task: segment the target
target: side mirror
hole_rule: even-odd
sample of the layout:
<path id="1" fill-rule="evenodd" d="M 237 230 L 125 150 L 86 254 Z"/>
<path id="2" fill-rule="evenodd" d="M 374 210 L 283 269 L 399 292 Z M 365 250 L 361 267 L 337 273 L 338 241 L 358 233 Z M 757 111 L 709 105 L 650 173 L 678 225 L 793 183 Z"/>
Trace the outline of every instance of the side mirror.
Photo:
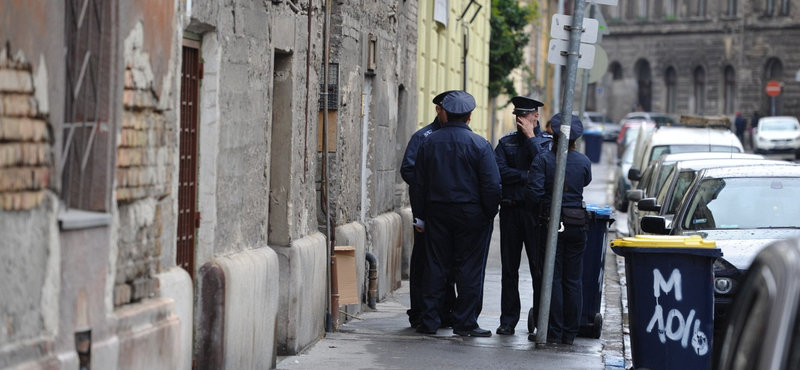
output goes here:
<path id="1" fill-rule="evenodd" d="M 647 233 L 663 235 L 669 235 L 670 229 L 666 229 L 666 221 L 664 217 L 658 216 L 643 216 L 640 222 L 641 230 Z"/>
<path id="2" fill-rule="evenodd" d="M 661 206 L 657 204 L 657 200 L 654 198 L 644 198 L 639 201 L 637 205 L 639 210 L 644 211 L 660 212 Z"/>
<path id="3" fill-rule="evenodd" d="M 640 189 L 631 189 L 633 190 L 628 190 L 626 194 L 626 199 L 633 202 L 637 202 L 644 198 L 644 191 Z"/>
<path id="4" fill-rule="evenodd" d="M 642 176 L 640 171 L 638 169 L 632 168 L 630 169 L 629 170 L 627 176 L 629 180 L 634 181 L 638 181 L 640 180 Z"/>

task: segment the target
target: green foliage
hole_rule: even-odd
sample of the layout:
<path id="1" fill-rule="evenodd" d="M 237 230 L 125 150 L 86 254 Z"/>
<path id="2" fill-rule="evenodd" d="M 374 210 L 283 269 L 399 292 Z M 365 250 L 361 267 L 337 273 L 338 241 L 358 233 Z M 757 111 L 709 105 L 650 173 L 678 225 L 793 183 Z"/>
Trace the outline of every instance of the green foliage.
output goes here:
<path id="1" fill-rule="evenodd" d="M 518 0 L 492 0 L 492 12 L 490 20 L 491 29 L 489 67 L 489 97 L 495 97 L 503 93 L 510 95 L 517 95 L 513 82 L 508 76 L 511 72 L 522 64 L 524 60 L 523 55 L 524 48 L 528 44 L 530 37 L 525 31 L 525 27 L 539 18 L 538 2 L 534 0 L 529 4 L 521 6 Z"/>

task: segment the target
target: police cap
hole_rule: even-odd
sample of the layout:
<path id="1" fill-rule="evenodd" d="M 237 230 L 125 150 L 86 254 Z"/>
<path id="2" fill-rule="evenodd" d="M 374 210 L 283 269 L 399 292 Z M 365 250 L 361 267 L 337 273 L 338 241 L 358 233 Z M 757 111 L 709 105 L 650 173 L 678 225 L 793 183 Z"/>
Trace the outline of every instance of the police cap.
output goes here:
<path id="1" fill-rule="evenodd" d="M 444 97 L 440 105 L 447 113 L 457 115 L 463 115 L 469 113 L 476 108 L 476 103 L 474 97 L 465 91 L 458 90 L 451 92 Z"/>
<path id="2" fill-rule="evenodd" d="M 434 97 L 432 101 L 434 105 L 440 105 L 445 96 L 446 96 L 450 93 L 457 90 L 449 90 L 441 93 Z"/>
<path id="3" fill-rule="evenodd" d="M 515 105 L 514 106 L 513 115 L 525 115 L 537 111 L 539 107 L 545 105 L 537 100 L 526 97 L 520 96 L 516 96 L 511 99 L 511 103 Z"/>
<path id="4" fill-rule="evenodd" d="M 583 132 L 583 125 L 579 118 L 575 115 L 571 115 L 570 131 L 569 140 L 575 140 L 581 136 Z M 562 122 L 562 117 L 561 113 L 556 113 L 551 119 L 551 127 L 554 133 L 558 133 L 560 130 Z"/>

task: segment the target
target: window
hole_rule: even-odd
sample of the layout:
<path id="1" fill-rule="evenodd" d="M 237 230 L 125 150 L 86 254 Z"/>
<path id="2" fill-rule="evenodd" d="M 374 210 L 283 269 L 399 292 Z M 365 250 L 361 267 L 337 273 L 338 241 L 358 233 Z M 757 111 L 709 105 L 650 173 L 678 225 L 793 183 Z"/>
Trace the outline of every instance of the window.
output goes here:
<path id="1" fill-rule="evenodd" d="M 677 0 L 667 0 L 666 3 L 666 18 L 669 19 L 676 19 L 678 14 L 678 7 Z"/>
<path id="2" fill-rule="evenodd" d="M 706 0 L 698 0 L 697 15 L 699 17 L 705 17 L 706 13 Z"/>
<path id="3" fill-rule="evenodd" d="M 648 4 L 649 0 L 638 0 L 638 13 L 637 15 L 639 19 L 647 19 L 648 17 Z"/>
<path id="4" fill-rule="evenodd" d="M 665 74 L 666 98 L 666 107 L 667 113 L 676 113 L 676 105 L 677 83 L 677 75 L 674 67 L 668 67 Z"/>
<path id="5" fill-rule="evenodd" d="M 789 7 L 790 1 L 788 0 L 781 0 L 781 1 L 780 15 L 787 16 L 785 15 L 789 15 Z"/>
<path id="6" fill-rule="evenodd" d="M 614 62 L 609 66 L 609 71 L 612 75 L 613 80 L 621 80 L 622 78 L 622 69 L 620 63 L 616 62 Z"/>
<path id="7" fill-rule="evenodd" d="M 737 0 L 727 0 L 727 10 L 726 14 L 732 17 L 737 15 L 737 10 L 738 4 Z"/>
<path id="8" fill-rule="evenodd" d="M 613 7 L 609 7 L 610 9 L 610 18 L 613 20 L 620 20 L 622 17 L 622 10 L 624 7 L 625 0 L 619 0 L 618 5 L 619 6 Z"/>
<path id="9" fill-rule="evenodd" d="M 770 16 L 771 16 L 774 14 L 775 6 L 775 0 L 766 0 L 765 15 Z"/>
<path id="10" fill-rule="evenodd" d="M 705 73 L 703 67 L 696 67 L 693 74 L 694 78 L 694 100 L 695 106 L 694 113 L 702 115 L 704 114 L 705 96 Z"/>
<path id="11" fill-rule="evenodd" d="M 735 85 L 735 74 L 734 70 L 732 66 L 727 66 L 724 70 L 724 88 L 723 92 L 724 96 L 724 113 L 729 114 L 734 113 L 735 95 L 736 88 Z"/>
<path id="12" fill-rule="evenodd" d="M 112 32 L 109 32 L 112 6 L 106 0 L 66 0 L 65 29 L 66 90 L 64 106 L 63 145 L 58 165 L 62 181 L 61 198 L 66 208 L 103 212 L 109 209 L 111 176 L 112 136 L 114 132 L 110 123 L 111 71 Z"/>

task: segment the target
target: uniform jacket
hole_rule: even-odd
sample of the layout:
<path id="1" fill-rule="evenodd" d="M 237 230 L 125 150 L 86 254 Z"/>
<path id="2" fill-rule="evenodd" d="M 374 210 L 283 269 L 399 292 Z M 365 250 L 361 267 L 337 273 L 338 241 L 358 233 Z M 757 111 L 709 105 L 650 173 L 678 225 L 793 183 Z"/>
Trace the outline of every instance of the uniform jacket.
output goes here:
<path id="1" fill-rule="evenodd" d="M 526 186 L 526 203 L 537 211 L 539 206 L 548 209 L 552 199 L 552 191 L 555 180 L 556 156 L 555 152 L 549 151 L 539 155 L 532 161 Z M 583 189 L 592 181 L 591 163 L 587 156 L 574 150 L 568 150 L 567 157 L 564 190 L 562 200 L 562 207 L 582 207 L 583 197 Z"/>
<path id="2" fill-rule="evenodd" d="M 532 138 L 528 139 L 521 133 L 516 131 L 506 135 L 500 139 L 495 150 L 497 164 L 501 175 L 502 191 L 502 197 L 504 200 L 521 201 L 525 200 L 524 189 L 531 163 L 534 157 L 543 152 L 549 150 L 552 142 L 552 136 L 546 133 L 542 132 Z"/>
<path id="3" fill-rule="evenodd" d="M 492 219 L 497 213 L 501 195 L 500 175 L 491 145 L 486 139 L 472 132 L 467 124 L 458 122 L 445 124 L 438 130 L 430 134 L 422 143 L 417 154 L 412 186 L 411 197 L 412 210 L 415 218 L 425 219 L 426 205 L 433 203 L 455 203 L 480 205 L 485 215 Z"/>
<path id="4" fill-rule="evenodd" d="M 414 167 L 418 150 L 421 144 L 426 137 L 441 127 L 437 117 L 433 122 L 415 132 L 409 141 L 403 158 L 400 171 L 401 171 L 401 176 L 405 182 L 409 185 L 413 183 Z"/>

